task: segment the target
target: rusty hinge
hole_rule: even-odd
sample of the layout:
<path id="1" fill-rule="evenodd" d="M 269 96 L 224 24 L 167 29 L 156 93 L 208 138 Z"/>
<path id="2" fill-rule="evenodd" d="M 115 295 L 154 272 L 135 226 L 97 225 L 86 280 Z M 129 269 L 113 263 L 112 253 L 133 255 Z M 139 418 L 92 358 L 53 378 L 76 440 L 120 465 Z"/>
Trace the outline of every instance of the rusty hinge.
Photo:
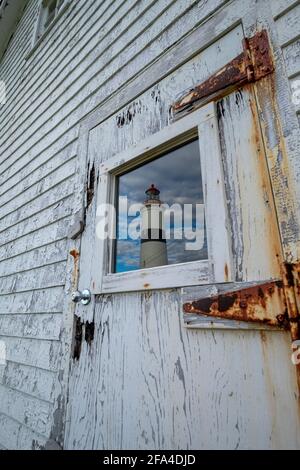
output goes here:
<path id="1" fill-rule="evenodd" d="M 266 30 L 262 30 L 250 38 L 243 39 L 243 52 L 210 77 L 204 82 L 183 95 L 172 107 L 172 112 L 174 116 L 182 113 L 196 106 L 200 106 L 209 97 L 215 97 L 222 96 L 224 92 L 241 86 L 245 84 L 254 82 L 274 72 L 274 65 L 268 35 Z"/>
<path id="2" fill-rule="evenodd" d="M 217 294 L 191 301 L 183 304 L 183 310 L 188 324 L 188 315 L 202 315 L 209 317 L 246 322 L 265 324 L 265 325 L 287 329 L 289 328 L 289 319 L 286 305 L 283 282 L 278 280 L 274 281 L 252 283 L 232 283 L 215 286 L 217 290 Z"/>

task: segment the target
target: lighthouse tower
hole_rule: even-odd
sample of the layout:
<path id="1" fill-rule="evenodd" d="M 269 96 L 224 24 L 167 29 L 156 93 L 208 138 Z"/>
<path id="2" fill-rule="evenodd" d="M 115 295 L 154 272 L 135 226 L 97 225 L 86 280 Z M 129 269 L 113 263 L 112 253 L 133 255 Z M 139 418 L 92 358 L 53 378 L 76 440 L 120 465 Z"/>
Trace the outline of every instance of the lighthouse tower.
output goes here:
<path id="1" fill-rule="evenodd" d="M 160 266 L 168 264 L 164 224 L 164 217 L 162 204 L 159 198 L 160 191 L 153 185 L 145 191 L 146 197 L 141 213 L 141 240 L 140 263 L 140 268 L 146 268 Z"/>

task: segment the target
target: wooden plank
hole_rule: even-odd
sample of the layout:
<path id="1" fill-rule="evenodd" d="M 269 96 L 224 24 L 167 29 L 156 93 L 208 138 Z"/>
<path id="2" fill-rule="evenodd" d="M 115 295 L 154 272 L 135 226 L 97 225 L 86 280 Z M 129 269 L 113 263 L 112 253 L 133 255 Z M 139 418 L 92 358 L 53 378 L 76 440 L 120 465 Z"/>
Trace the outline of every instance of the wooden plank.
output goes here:
<path id="1" fill-rule="evenodd" d="M 47 437 L 50 435 L 51 427 L 51 422 L 49 418 L 53 410 L 51 404 L 39 400 L 6 387 L 0 384 L 0 413 L 4 413 L 10 416 L 21 424 L 28 426 L 31 430 Z"/>
<path id="2" fill-rule="evenodd" d="M 45 445 L 47 440 L 46 438 L 37 434 L 33 431 L 24 426 L 15 420 L 5 415 L 0 414 L 0 421 L 1 429 L 5 429 L 7 432 L 1 432 L 1 444 L 10 450 L 19 450 L 38 449 Z"/>
<path id="3" fill-rule="evenodd" d="M 267 167 L 267 163 L 257 116 L 255 101 L 250 87 L 244 87 L 243 90 L 235 92 L 218 102 L 218 114 L 219 126 L 226 192 L 228 204 L 228 211 L 232 233 L 232 252 L 235 259 L 235 281 L 252 281 L 280 277 L 280 268 L 281 248 L 272 194 Z"/>
<path id="4" fill-rule="evenodd" d="M 213 111 L 210 116 L 202 120 L 199 125 L 199 138 L 200 158 L 205 208 L 205 221 L 209 258 L 212 268 L 212 277 L 214 282 L 227 282 L 233 279 L 232 259 L 231 248 L 231 229 L 227 212 L 227 205 L 222 164 L 222 158 L 219 137 L 219 132 L 215 106 L 213 104 Z"/>
<path id="5" fill-rule="evenodd" d="M 44 341 L 32 339 L 20 338 L 6 337 L 5 340 L 1 337 L 1 341 L 5 341 L 7 361 L 9 361 L 37 368 L 53 371 L 57 371 L 58 369 L 60 360 L 59 355 L 60 347 L 59 342 L 44 340 Z"/>
<path id="6" fill-rule="evenodd" d="M 299 38 L 300 33 L 299 29 L 300 13 L 300 3 L 296 1 L 295 7 L 291 9 L 284 15 L 279 18 L 276 22 L 277 29 L 279 40 L 280 46 L 285 46 L 289 44 L 295 40 Z"/>
<path id="7" fill-rule="evenodd" d="M 66 261 L 68 253 L 67 252 L 67 243 L 66 239 L 64 239 L 59 241 L 33 250 L 22 254 L 13 258 L 6 259 L 0 262 L 0 278 L 6 276 L 22 271 L 22 272 L 39 267 L 57 263 L 62 261 Z"/>
<path id="8" fill-rule="evenodd" d="M 298 40 L 294 42 L 283 48 L 283 56 L 284 56 L 287 73 L 288 76 L 291 77 L 295 76 L 296 74 L 300 74 L 300 39 L 298 39 Z"/>
<path id="9" fill-rule="evenodd" d="M 80 359 L 72 364 L 65 449 L 135 448 L 140 449 L 167 448 L 206 449 L 293 448 L 298 448 L 298 430 L 299 422 L 296 380 L 292 364 L 288 359 L 283 367 L 279 367 L 291 353 L 288 334 L 284 332 L 270 332 L 206 331 L 182 329 L 180 319 L 177 292 L 152 293 L 107 296 L 97 299 L 95 314 L 95 335 L 92 345 L 83 342 Z"/>
<path id="10" fill-rule="evenodd" d="M 52 154 L 51 152 L 42 153 L 29 162 L 15 174 L 11 174 L 10 177 L 1 184 L 0 193 L 1 201 L 5 202 L 6 201 L 28 188 L 38 181 L 42 180 L 45 176 L 53 171 L 66 161 L 76 156 L 77 141 L 72 142 L 64 148 L 60 149 L 57 153 Z"/>
<path id="11" fill-rule="evenodd" d="M 19 190 L 19 193 L 13 197 L 9 194 L 9 199 L 5 202 L 0 196 L 1 203 L 0 216 L 0 220 L 7 215 L 23 206 L 27 203 L 32 202 L 43 194 L 50 190 L 64 181 L 70 177 L 74 174 L 75 159 L 73 158 L 65 163 L 61 162 L 61 165 L 55 170 L 46 176 L 40 179 L 33 185 L 27 188 L 22 190 L 22 186 Z"/>
<path id="12" fill-rule="evenodd" d="M 188 11 L 186 16 L 182 14 L 187 8 L 186 2 L 176 3 L 171 5 L 172 13 L 167 17 L 171 24 L 168 34 L 160 34 L 161 24 L 157 22 L 150 26 L 149 32 L 141 37 L 138 42 L 133 43 L 130 47 L 120 53 L 117 58 L 113 60 L 109 66 L 105 68 L 101 77 L 103 84 L 99 91 L 91 93 L 91 89 L 99 89 L 99 71 L 97 66 L 97 75 L 83 87 L 81 82 L 76 94 L 73 87 L 69 87 L 64 95 L 67 101 L 65 106 L 61 99 L 52 106 L 47 106 L 47 112 L 43 115 L 46 120 L 44 125 L 39 118 L 22 136 L 22 144 L 15 135 L 13 141 L 7 143 L 10 149 L 10 157 L 5 164 L 18 160 L 32 149 L 40 139 L 41 135 L 53 133 L 55 127 L 57 137 L 57 126 L 68 118 L 68 128 L 72 127 L 78 119 L 105 100 L 128 80 L 146 66 L 145 59 L 148 64 L 156 59 L 170 46 L 169 42 L 171 37 L 174 44 L 181 37 L 190 30 L 192 26 L 208 15 L 212 7 L 211 3 L 204 3 L 204 10 L 200 9 L 196 6 Z M 145 46 L 150 52 L 147 54 L 142 50 Z M 89 98 L 83 99 L 87 89 Z M 124 64 L 123 69 L 120 71 L 120 63 Z M 54 111 L 57 119 L 52 119 Z M 112 74 L 113 78 L 106 82 Z M 1 172 L 4 168 L 0 164 Z M 41 134 L 41 127 L 44 127 Z"/>
<path id="13" fill-rule="evenodd" d="M 56 373 L 51 371 L 44 370 L 29 366 L 11 362 L 7 362 L 7 363 L 0 373 L 0 380 L 1 384 L 10 388 L 42 400 L 53 403 L 56 378 Z"/>
<path id="14" fill-rule="evenodd" d="M 6 259 L 18 255 L 22 253 L 48 244 L 66 237 L 68 232 L 68 229 L 72 207 L 71 205 L 72 199 L 69 197 L 55 204 L 17 224 L 0 233 L 0 255 L 1 259 Z"/>
<path id="15" fill-rule="evenodd" d="M 78 127 L 69 129 L 58 136 L 57 131 L 46 135 L 44 135 L 43 139 L 36 145 L 19 159 L 14 161 L 12 165 L 5 164 L 5 173 L 0 175 L 0 185 L 9 178 L 16 174 L 32 162 L 36 158 L 43 154 L 47 159 L 75 141 L 78 136 Z"/>
<path id="16" fill-rule="evenodd" d="M 0 314 L 10 314 L 33 313 L 57 313 L 61 312 L 61 307 L 63 300 L 64 292 L 62 287 L 53 287 L 55 288 L 50 288 L 33 291 L 4 295 L 0 295 Z"/>
<path id="17" fill-rule="evenodd" d="M 42 314 L 36 313 L 34 314 L 23 314 L 19 315 L 15 314 L 3 315 L 0 316 L 0 340 L 2 336 L 16 337 L 46 340 L 59 340 L 62 319 L 60 314 Z"/>
<path id="18" fill-rule="evenodd" d="M 288 10 L 292 8 L 299 3 L 299 0 L 271 0 L 270 3 L 272 13 L 275 19 L 282 15 L 283 14 Z"/>
<path id="19" fill-rule="evenodd" d="M 35 290 L 50 287 L 56 287 L 64 284 L 65 280 L 65 261 L 56 264 L 34 269 L 27 271 L 0 278 L 0 289 L 2 295 L 18 292 L 22 292 L 30 290 Z"/>
<path id="20" fill-rule="evenodd" d="M 157 268 L 152 268 L 124 273 L 111 274 L 104 277 L 101 289 L 102 293 L 139 291 L 166 288 L 182 287 L 184 285 L 195 285 L 206 284 L 210 282 L 210 271 L 208 261 L 197 261 L 192 263 L 164 266 Z"/>
<path id="21" fill-rule="evenodd" d="M 73 180 L 72 176 L 66 176 L 63 181 L 59 183 L 54 187 L 37 197 L 33 200 L 23 205 L 16 210 L 3 216 L 0 220 L 1 224 L 1 232 L 12 226 L 22 221 L 52 205 L 59 202 L 69 196 L 73 193 Z"/>

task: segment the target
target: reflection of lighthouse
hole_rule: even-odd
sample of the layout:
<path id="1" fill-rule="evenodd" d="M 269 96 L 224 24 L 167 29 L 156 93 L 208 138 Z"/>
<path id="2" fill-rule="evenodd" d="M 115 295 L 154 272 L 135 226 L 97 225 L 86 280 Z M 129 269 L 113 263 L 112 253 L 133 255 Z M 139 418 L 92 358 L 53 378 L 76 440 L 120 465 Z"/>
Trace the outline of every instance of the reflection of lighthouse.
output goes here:
<path id="1" fill-rule="evenodd" d="M 143 207 L 141 211 L 141 241 L 140 264 L 140 268 L 146 268 L 165 265 L 168 265 L 167 253 L 167 249 L 165 237 L 163 208 L 159 197 L 160 191 L 152 184 L 150 188 L 146 190 L 146 199 Z"/>

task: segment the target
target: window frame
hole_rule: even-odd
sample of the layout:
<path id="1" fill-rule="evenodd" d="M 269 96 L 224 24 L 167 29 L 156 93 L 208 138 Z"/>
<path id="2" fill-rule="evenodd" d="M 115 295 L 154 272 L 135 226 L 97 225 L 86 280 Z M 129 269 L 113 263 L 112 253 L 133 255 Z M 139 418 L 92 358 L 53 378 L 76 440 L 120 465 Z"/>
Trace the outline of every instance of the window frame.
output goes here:
<path id="1" fill-rule="evenodd" d="M 96 206 L 115 202 L 116 186 L 116 178 L 123 173 L 132 169 L 198 136 L 205 212 L 206 231 L 209 259 L 142 269 L 119 273 L 111 273 L 114 240 L 110 239 L 102 240 L 96 236 L 96 228 L 99 217 L 95 217 L 95 241 L 94 262 L 92 268 L 92 294 L 98 294 L 175 288 L 188 286 L 212 284 L 232 281 L 232 259 L 230 247 L 230 230 L 228 218 L 220 147 L 215 103 L 210 103 L 195 111 L 146 138 L 135 146 L 115 155 L 104 162 L 100 163 Z M 113 214 L 108 214 L 109 230 L 113 233 L 115 229 L 113 222 Z"/>
<path id="2" fill-rule="evenodd" d="M 35 30 L 33 43 L 33 47 L 29 55 L 31 55 L 38 45 L 42 42 L 44 38 L 63 14 L 73 1 L 71 0 L 64 0 L 59 10 L 56 5 L 55 15 L 48 25 L 41 32 L 41 25 L 43 14 L 47 5 L 52 0 L 40 0 L 40 4 L 39 8 L 38 17 Z"/>

